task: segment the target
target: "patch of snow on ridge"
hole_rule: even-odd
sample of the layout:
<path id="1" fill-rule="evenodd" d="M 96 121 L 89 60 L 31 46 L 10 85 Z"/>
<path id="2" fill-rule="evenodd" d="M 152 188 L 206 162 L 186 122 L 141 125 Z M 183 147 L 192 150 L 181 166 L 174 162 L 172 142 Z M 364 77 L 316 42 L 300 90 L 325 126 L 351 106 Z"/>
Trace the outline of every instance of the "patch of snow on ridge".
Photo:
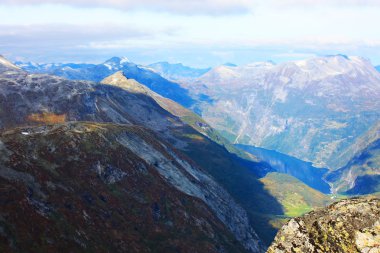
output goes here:
<path id="1" fill-rule="evenodd" d="M 126 57 L 121 57 L 120 64 L 127 63 L 131 61 Z"/>
<path id="2" fill-rule="evenodd" d="M 104 66 L 105 66 L 110 70 L 114 69 L 113 68 L 112 66 L 108 64 L 104 64 Z"/>

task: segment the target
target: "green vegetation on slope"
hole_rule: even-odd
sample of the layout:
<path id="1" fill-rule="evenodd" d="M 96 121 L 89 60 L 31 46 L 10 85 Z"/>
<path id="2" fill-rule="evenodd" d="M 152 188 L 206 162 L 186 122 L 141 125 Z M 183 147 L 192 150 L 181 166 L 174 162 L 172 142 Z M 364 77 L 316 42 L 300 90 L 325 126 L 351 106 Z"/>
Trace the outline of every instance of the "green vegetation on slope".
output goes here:
<path id="1" fill-rule="evenodd" d="M 265 185 L 265 189 L 266 189 L 280 202 L 284 209 L 285 215 L 289 217 L 294 217 L 299 216 L 312 210 L 319 207 L 323 207 L 331 202 L 328 196 L 306 185 L 297 179 L 289 175 L 280 173 L 268 173 L 267 176 L 259 180 Z"/>

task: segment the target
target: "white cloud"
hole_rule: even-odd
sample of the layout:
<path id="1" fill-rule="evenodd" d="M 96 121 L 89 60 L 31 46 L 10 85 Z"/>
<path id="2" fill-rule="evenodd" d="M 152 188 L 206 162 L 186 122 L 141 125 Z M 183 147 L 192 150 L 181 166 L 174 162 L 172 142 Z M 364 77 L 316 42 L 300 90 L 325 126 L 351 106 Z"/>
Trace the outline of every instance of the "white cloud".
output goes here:
<path id="1" fill-rule="evenodd" d="M 380 21 L 380 0 L 212 0 L 65 0 L 0 0 L 0 53 L 10 53 L 46 60 L 44 58 L 69 60 L 74 56 L 79 59 L 91 60 L 93 56 L 97 59 L 114 55 L 134 54 L 137 58 L 142 55 L 157 55 L 157 61 L 181 55 L 182 59 L 199 57 L 205 60 L 241 62 L 248 58 L 247 62 L 258 59 L 267 60 L 273 58 L 298 58 L 312 54 L 331 54 L 342 53 L 350 55 L 361 55 L 375 59 L 380 63 L 380 35 L 374 28 Z M 185 54 L 185 49 L 192 53 Z"/>
<path id="2" fill-rule="evenodd" d="M 38 47 L 53 46 L 57 48 L 61 46 L 70 47 L 76 47 L 79 45 L 105 41 L 130 40 L 142 39 L 147 40 L 152 40 L 159 35 L 169 35 L 176 31 L 169 29 L 156 29 L 156 30 L 138 27 L 130 25 L 105 24 L 83 25 L 55 24 L 54 25 L 46 24 L 35 25 L 0 25 L 0 47 L 10 46 L 31 47 L 29 48 Z"/>
<path id="3" fill-rule="evenodd" d="M 113 8 L 127 10 L 145 9 L 147 10 L 171 12 L 183 14 L 207 14 L 216 15 L 247 12 L 251 10 L 252 1 L 248 0 L 170 0 L 2 0 L 1 4 L 20 5 L 53 4 L 68 5 L 92 8 L 95 7 L 100 7 Z"/>
<path id="4" fill-rule="evenodd" d="M 125 50 L 146 41 L 156 41 L 156 36 L 170 36 L 174 31 L 170 29 L 149 29 L 125 25 L 109 24 L 79 25 L 57 24 L 52 25 L 46 24 L 37 25 L 0 25 L 0 53 L 10 56 L 14 58 L 25 56 L 45 61 L 48 57 L 66 60 L 81 56 L 80 59 L 100 59 L 104 49 L 112 49 L 112 43 L 119 41 L 124 41 L 123 48 Z M 103 45 L 104 47 L 96 47 L 96 45 Z"/>
<path id="5" fill-rule="evenodd" d="M 341 7 L 354 6 L 376 6 L 380 7 L 380 0 L 2 0 L 0 4 L 21 5 L 54 4 L 77 6 L 93 8 L 94 7 L 104 7 L 128 10 L 141 9 L 145 9 L 172 12 L 186 14 L 218 14 L 237 13 L 251 11 L 257 6 L 288 7 L 296 7 L 337 6 Z"/>
<path id="6" fill-rule="evenodd" d="M 327 6 L 344 8 L 345 7 L 349 7 L 356 6 L 354 7 L 375 6 L 380 7 L 380 1 L 378 0 L 268 0 L 264 2 L 262 1 L 256 1 L 256 4 L 271 5 L 271 6 L 282 7 L 297 7 L 295 8 L 302 7 L 307 7 L 305 8 L 312 7 L 327 7 Z"/>

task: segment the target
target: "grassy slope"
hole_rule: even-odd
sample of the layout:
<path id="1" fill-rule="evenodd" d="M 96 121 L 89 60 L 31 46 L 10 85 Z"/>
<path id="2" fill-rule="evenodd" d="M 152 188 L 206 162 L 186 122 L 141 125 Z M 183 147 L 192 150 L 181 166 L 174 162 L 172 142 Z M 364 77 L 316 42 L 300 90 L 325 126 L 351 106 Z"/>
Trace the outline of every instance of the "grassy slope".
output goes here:
<path id="1" fill-rule="evenodd" d="M 293 177 L 285 174 L 277 173 L 270 173 L 265 177 L 260 180 L 264 185 L 266 189 L 280 202 L 284 209 L 286 216 L 290 217 L 294 217 L 299 216 L 316 208 L 326 206 L 330 201 L 329 197 L 320 192 L 315 190 Z"/>

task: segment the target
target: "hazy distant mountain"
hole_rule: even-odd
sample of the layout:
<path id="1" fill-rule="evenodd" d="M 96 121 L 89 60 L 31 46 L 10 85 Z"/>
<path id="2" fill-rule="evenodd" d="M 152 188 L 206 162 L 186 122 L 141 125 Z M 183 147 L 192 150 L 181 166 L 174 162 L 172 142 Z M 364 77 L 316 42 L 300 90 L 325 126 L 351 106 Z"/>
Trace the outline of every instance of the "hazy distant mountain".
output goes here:
<path id="1" fill-rule="evenodd" d="M 189 107 L 194 103 L 193 99 L 189 96 L 188 91 L 176 83 L 168 80 L 164 78 L 154 71 L 149 68 L 132 63 L 125 57 L 114 57 L 101 64 L 62 64 L 58 63 L 50 64 L 45 64 L 25 63 L 17 62 L 18 66 L 32 73 L 45 73 L 59 76 L 73 80 L 86 80 L 98 82 L 110 75 L 118 71 L 122 71 L 126 77 L 134 79 L 150 88 L 154 91 L 183 105 Z"/>
<path id="2" fill-rule="evenodd" d="M 359 57 L 336 56 L 331 56 L 314 58 L 302 61 L 288 62 L 276 65 L 270 62 L 255 63 L 244 66 L 232 67 L 224 66 L 216 67 L 199 78 L 191 85 L 186 86 L 194 92 L 201 92 L 210 96 L 212 103 L 203 102 L 199 107 L 202 115 L 212 126 L 221 131 L 223 135 L 233 142 L 257 146 L 278 151 L 307 161 L 311 161 L 317 166 L 325 166 L 336 169 L 345 165 L 355 153 L 350 146 L 380 120 L 380 73 L 376 71 L 369 61 Z"/>
<path id="3" fill-rule="evenodd" d="M 180 63 L 174 64 L 173 64 L 166 62 L 159 62 L 148 65 L 148 67 L 153 69 L 157 72 L 162 76 L 170 80 L 174 80 L 193 79 L 199 77 L 204 74 L 210 70 L 210 68 L 198 69 L 200 68 L 192 68 L 184 65 Z"/>

